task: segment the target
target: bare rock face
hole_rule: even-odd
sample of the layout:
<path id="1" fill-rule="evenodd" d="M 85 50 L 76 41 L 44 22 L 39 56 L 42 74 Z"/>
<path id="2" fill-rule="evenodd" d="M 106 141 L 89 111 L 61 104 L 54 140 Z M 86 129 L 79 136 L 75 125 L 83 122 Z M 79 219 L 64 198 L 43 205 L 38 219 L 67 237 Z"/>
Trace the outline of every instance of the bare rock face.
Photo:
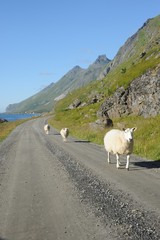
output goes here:
<path id="1" fill-rule="evenodd" d="M 126 116 L 131 114 L 137 116 L 141 116 L 145 117 L 154 116 L 160 114 L 160 65 L 154 70 L 149 70 L 148 72 L 132 81 L 128 88 L 124 90 L 124 87 L 120 87 L 112 96 L 112 97 L 107 98 L 103 104 L 101 106 L 98 112 L 97 113 L 98 116 L 102 116 L 107 113 L 109 118 L 114 118 L 122 116 Z"/>
<path id="2" fill-rule="evenodd" d="M 69 105 L 68 109 L 72 110 L 73 109 L 79 107 L 81 105 L 81 101 L 78 99 L 76 99 L 76 101 L 75 99 L 73 103 Z"/>

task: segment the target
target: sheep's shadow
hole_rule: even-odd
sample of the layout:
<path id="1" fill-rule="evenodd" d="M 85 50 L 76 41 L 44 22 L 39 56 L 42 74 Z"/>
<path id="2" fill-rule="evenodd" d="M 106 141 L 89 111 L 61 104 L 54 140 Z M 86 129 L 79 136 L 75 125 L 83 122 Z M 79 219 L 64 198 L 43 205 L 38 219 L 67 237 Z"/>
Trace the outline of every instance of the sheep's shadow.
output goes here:
<path id="1" fill-rule="evenodd" d="M 160 168 L 160 160 L 154 160 L 156 161 L 152 160 L 154 161 L 138 161 L 133 163 L 133 165 L 139 167 L 149 169 L 156 168 Z"/>
<path id="2" fill-rule="evenodd" d="M 90 141 L 86 140 L 76 140 L 73 142 L 78 143 L 90 143 Z"/>

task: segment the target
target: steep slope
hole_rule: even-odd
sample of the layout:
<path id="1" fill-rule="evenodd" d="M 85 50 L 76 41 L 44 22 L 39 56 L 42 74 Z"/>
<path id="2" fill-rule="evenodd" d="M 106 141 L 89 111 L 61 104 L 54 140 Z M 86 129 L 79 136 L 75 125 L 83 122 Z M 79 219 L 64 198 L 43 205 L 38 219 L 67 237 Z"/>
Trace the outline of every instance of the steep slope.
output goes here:
<path id="1" fill-rule="evenodd" d="M 98 116 L 106 116 L 112 118 L 131 115 L 137 116 L 141 116 L 145 117 L 154 116 L 160 114 L 160 97 L 159 99 L 160 91 L 160 16 L 155 17 L 155 18 L 147 20 L 144 24 L 132 37 L 128 39 L 123 47 L 121 47 L 112 63 L 112 70 L 110 74 L 106 75 L 107 84 L 110 88 L 111 96 L 108 96 L 102 104 L 98 112 Z M 112 72 L 115 73 L 115 83 L 110 83 L 110 75 L 112 76 Z"/>
<path id="2" fill-rule="evenodd" d="M 160 16 L 157 17 L 146 22 L 142 28 L 124 44 L 115 57 L 108 65 L 106 69 L 108 72 L 102 80 L 98 80 L 91 83 L 85 87 L 73 92 L 57 103 L 54 113 L 54 118 L 50 119 L 50 124 L 59 129 L 65 125 L 69 128 L 72 135 L 84 140 L 94 142 L 100 144 L 104 144 L 103 141 L 104 136 L 109 127 L 113 125 L 116 128 L 137 127 L 137 131 L 135 133 L 135 141 L 134 154 L 150 159 L 160 160 L 160 149 L 157 143 L 160 142 L 159 126 L 160 124 L 160 54 Z M 79 105 L 74 104 L 75 100 Z"/>
<path id="3" fill-rule="evenodd" d="M 133 64 L 135 64 L 141 60 L 139 59 L 141 59 L 149 53 L 149 55 L 154 54 L 154 50 L 157 50 L 157 48 L 160 43 L 160 15 L 156 17 L 151 19 L 148 19 L 138 31 L 133 35 L 129 38 L 127 40 L 124 45 L 120 48 L 113 60 L 111 61 L 109 65 L 105 67 L 104 71 L 102 72 L 98 78 L 99 79 L 103 79 L 110 71 L 115 69 L 117 66 L 129 61 Z"/>
<path id="4" fill-rule="evenodd" d="M 10 104 L 5 111 L 10 112 L 45 112 L 53 110 L 54 102 L 66 96 L 66 94 L 78 88 L 83 86 L 92 81 L 96 80 L 100 73 L 104 68 L 110 61 L 111 60 L 107 59 L 105 55 L 102 55 L 97 58 L 97 60 L 86 69 L 82 69 L 81 67 L 77 66 L 76 66 L 63 76 L 58 82 L 50 84 L 49 86 L 33 96 L 19 103 L 15 104 Z"/>
<path id="5" fill-rule="evenodd" d="M 112 119 L 114 118 L 118 118 L 122 116 L 134 115 L 135 116 L 142 116 L 146 118 L 151 116 L 154 117 L 160 114 L 160 63 L 155 69 L 151 70 L 149 70 L 144 74 L 139 77 L 134 79 L 129 85 L 126 89 L 122 86 L 116 90 L 114 94 L 106 99 L 101 106 L 99 112 L 98 110 L 98 115 L 101 116 L 106 116 L 106 115 Z"/>
<path id="6" fill-rule="evenodd" d="M 95 84 L 96 91 L 98 88 L 106 94 L 103 95 L 113 94 L 117 88 L 123 86 L 126 88 L 131 81 L 144 73 L 149 69 L 157 66 L 159 62 L 160 52 L 160 16 L 155 17 L 155 18 L 147 20 L 141 28 L 132 36 L 131 36 L 119 50 L 112 61 L 108 60 L 105 55 L 99 56 L 97 60 L 91 65 L 87 69 L 83 69 L 78 66 L 76 66 L 72 69 L 66 74 L 57 82 L 48 86 L 48 87 L 35 95 L 17 104 L 12 104 L 7 107 L 6 112 L 46 112 L 52 110 L 55 102 L 63 98 L 70 92 L 74 90 L 84 86 L 88 83 L 92 82 L 96 80 L 103 80 L 102 88 Z M 92 87 L 93 90 L 93 84 Z"/>
<path id="7" fill-rule="evenodd" d="M 160 91 L 160 15 L 147 21 L 146 22 L 141 29 L 130 38 L 126 42 L 120 49 L 114 59 L 106 67 L 108 73 L 106 75 L 103 79 L 92 82 L 86 87 L 73 92 L 72 95 L 68 95 L 57 104 L 55 110 L 55 115 L 56 119 L 65 119 L 69 118 L 68 115 L 72 116 L 71 122 L 72 126 L 74 121 L 80 118 L 80 123 L 90 124 L 90 123 L 95 121 L 96 125 L 101 125 L 103 127 L 111 123 L 111 118 L 114 122 L 115 118 L 129 115 L 146 117 L 159 115 L 160 111 L 160 97 L 159 99 Z M 73 114 L 68 114 L 69 111 L 74 108 Z M 78 102 L 78 106 L 73 103 Z M 69 110 L 66 112 L 63 110 L 65 109 Z M 79 107 L 76 112 L 75 108 Z M 73 118 L 75 113 L 75 119 Z"/>

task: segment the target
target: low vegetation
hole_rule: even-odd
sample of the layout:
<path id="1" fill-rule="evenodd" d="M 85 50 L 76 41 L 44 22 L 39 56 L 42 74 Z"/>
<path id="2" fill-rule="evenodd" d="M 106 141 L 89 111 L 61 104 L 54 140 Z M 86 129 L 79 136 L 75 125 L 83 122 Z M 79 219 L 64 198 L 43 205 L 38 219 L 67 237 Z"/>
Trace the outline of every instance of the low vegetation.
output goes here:
<path id="1" fill-rule="evenodd" d="M 134 116 L 122 117 L 118 119 L 114 119 L 114 127 L 119 129 L 119 125 L 130 127 L 137 127 L 135 134 L 135 141 L 134 154 L 149 159 L 156 160 L 160 160 L 160 150 L 159 146 L 160 138 L 159 130 L 160 122 L 160 115 L 155 117 L 150 118 L 136 117 Z M 81 139 L 93 142 L 97 144 L 103 145 L 103 140 L 105 133 L 111 128 L 103 129 L 105 130 L 99 129 L 95 129 L 91 128 L 89 122 L 95 120 L 95 114 L 91 117 L 86 118 L 84 114 L 76 109 L 69 112 L 64 112 L 50 119 L 50 124 L 55 127 L 58 131 L 63 127 L 69 127 L 71 135 Z"/>
<path id="2" fill-rule="evenodd" d="M 4 122 L 5 123 L 0 123 L 0 142 L 1 142 L 8 137 L 11 132 L 19 125 L 31 119 L 31 118 L 26 118 L 28 119 L 22 119 L 14 121 Z M 32 117 L 33 120 L 34 119 L 39 118 L 37 117 Z M 46 115 L 47 117 L 47 114 Z"/>
<path id="3" fill-rule="evenodd" d="M 9 122 L 5 122 L 0 124 L 0 142 L 4 140 L 17 126 L 21 124 L 25 121 L 27 120 L 16 120 L 18 121 Z"/>
<path id="4" fill-rule="evenodd" d="M 97 119 L 97 112 L 106 98 L 110 96 L 121 86 L 127 88 L 132 81 L 150 69 L 154 69 L 160 63 L 159 56 L 159 32 L 156 30 L 159 29 L 159 16 L 151 21 L 150 24 L 143 28 L 137 33 L 138 35 L 135 42 L 132 47 L 128 49 L 128 57 L 122 62 L 122 61 L 114 68 L 110 71 L 104 79 L 91 82 L 87 85 L 76 90 L 70 93 L 63 99 L 57 102 L 56 106 L 54 108 L 54 116 L 50 118 L 49 123 L 59 131 L 62 127 L 66 127 L 70 129 L 70 134 L 81 139 L 90 141 L 99 144 L 103 144 L 103 138 L 107 129 L 93 128 L 93 124 Z M 137 127 L 137 131 L 135 133 L 135 144 L 134 153 L 142 157 L 155 160 L 160 160 L 160 150 L 159 146 L 160 138 L 159 130 L 160 120 L 160 115 L 152 118 L 145 118 L 138 116 L 134 116 L 122 117 L 118 119 L 113 119 L 114 127 L 118 128 L 123 125 L 126 127 Z M 12 123 L 4 123 L 0 125 L 0 142 L 20 123 L 16 121 Z M 83 107 L 76 108 L 71 110 L 67 107 L 77 99 L 83 103 Z M 97 103 L 91 104 L 91 98 L 95 95 L 101 96 Z M 41 100 L 45 101 L 46 100 L 43 93 L 40 100 L 39 98 L 38 104 L 40 104 Z M 51 99 L 45 102 L 45 106 L 52 103 Z M 53 99 L 51 88 L 49 94 L 47 91 L 47 100 L 51 93 Z M 153 34 L 157 31 L 157 35 Z"/>
<path id="5" fill-rule="evenodd" d="M 74 91 L 66 96 L 65 98 L 58 102 L 54 110 L 54 117 L 50 119 L 50 124 L 59 130 L 60 128 L 65 127 L 69 127 L 71 135 L 75 136 L 81 139 L 90 141 L 99 144 L 103 144 L 103 139 L 105 132 L 109 129 L 93 129 L 90 124 L 97 120 L 97 111 L 105 98 L 113 94 L 116 89 L 121 86 L 127 87 L 132 80 L 141 75 L 144 74 L 146 69 L 153 69 L 159 64 L 159 59 L 154 59 L 156 58 L 150 56 L 148 60 L 148 55 L 143 59 L 136 63 L 134 63 L 131 61 L 124 63 L 120 66 L 114 71 L 108 74 L 107 77 L 100 81 L 95 81 L 89 84 L 83 88 Z M 149 118 L 145 118 L 138 116 L 129 116 L 127 117 L 122 117 L 118 119 L 112 119 L 114 123 L 114 127 L 119 128 L 119 124 L 125 125 L 127 127 L 137 127 L 137 131 L 135 133 L 135 144 L 134 153 L 142 157 L 155 160 L 160 160 L 160 150 L 159 146 L 160 138 L 159 130 L 160 120 L 160 116 Z M 70 110 L 69 111 L 68 106 L 77 98 L 86 103 L 89 101 L 88 99 L 90 95 L 95 94 L 101 94 L 105 97 L 99 102 L 94 104 L 90 104 L 83 107 Z M 120 72 L 124 68 L 126 69 L 125 73 Z"/>
<path id="6" fill-rule="evenodd" d="M 97 111 L 102 103 L 104 99 L 97 103 L 87 105 L 81 108 L 77 108 L 72 110 L 68 110 L 68 106 L 77 98 L 84 102 L 88 103 L 90 95 L 93 95 L 99 93 L 103 94 L 104 98 L 110 96 L 119 87 L 123 85 L 127 87 L 130 82 L 135 78 L 145 72 L 145 69 L 154 68 L 158 63 L 157 59 L 150 58 L 147 62 L 144 58 L 140 63 L 134 64 L 134 69 L 133 67 L 131 67 L 134 63 L 129 62 L 124 64 L 120 66 L 113 72 L 107 75 L 107 77 L 100 81 L 95 81 L 89 84 L 83 88 L 76 90 L 69 94 L 63 99 L 58 102 L 54 110 L 54 116 L 50 118 L 49 123 L 59 131 L 62 127 L 66 127 L 70 129 L 70 134 L 80 139 L 86 140 L 102 145 L 103 143 L 103 138 L 105 134 L 109 129 L 95 129 L 90 125 L 97 120 Z M 160 122 L 160 115 L 155 117 L 149 118 L 138 117 L 134 116 L 122 117 L 118 119 L 112 119 L 114 123 L 114 128 L 119 128 L 119 124 L 123 125 L 127 127 L 137 127 L 137 131 L 135 133 L 135 143 L 134 154 L 150 159 L 156 160 L 160 160 L 160 150 L 159 146 L 160 138 L 159 130 Z M 0 124 L 0 141 L 4 140 L 16 126 L 24 122 L 26 120 L 20 120 L 13 122 L 9 122 Z M 124 68 L 126 69 L 125 74 L 120 71 Z"/>
<path id="7" fill-rule="evenodd" d="M 119 129 L 119 125 L 129 127 L 137 127 L 135 134 L 135 141 L 134 154 L 143 157 L 154 160 L 160 160 L 160 150 L 159 146 L 160 138 L 159 130 L 160 122 L 160 115 L 155 117 L 149 118 L 130 116 L 117 119 L 114 119 L 114 127 Z M 103 138 L 105 134 L 109 129 L 97 129 L 93 130 L 90 126 L 90 122 L 92 122 L 96 120 L 95 110 L 90 108 L 88 112 L 86 107 L 85 111 L 79 111 L 79 109 L 65 111 L 58 114 L 53 117 L 49 120 L 51 125 L 55 127 L 59 131 L 63 127 L 69 127 L 71 135 L 81 139 L 93 142 L 97 144 L 103 145 Z M 8 122 L 0 124 L 0 143 L 14 130 L 16 126 L 17 126 L 27 120 L 19 120 L 12 122 Z"/>

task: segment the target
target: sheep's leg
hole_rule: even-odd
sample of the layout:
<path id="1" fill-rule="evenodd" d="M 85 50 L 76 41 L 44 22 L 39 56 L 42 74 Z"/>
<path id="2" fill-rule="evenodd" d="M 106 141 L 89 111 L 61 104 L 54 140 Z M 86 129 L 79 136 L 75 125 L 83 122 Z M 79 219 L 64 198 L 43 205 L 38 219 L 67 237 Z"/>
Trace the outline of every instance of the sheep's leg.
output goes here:
<path id="1" fill-rule="evenodd" d="M 121 162 L 119 160 L 119 153 L 118 155 L 117 153 L 118 157 L 116 156 L 118 164 L 119 167 L 121 164 Z"/>
<path id="2" fill-rule="evenodd" d="M 117 164 L 116 163 L 117 169 L 120 167 L 119 157 L 119 154 L 116 154 Z"/>
<path id="3" fill-rule="evenodd" d="M 108 163 L 112 162 L 110 160 L 110 153 L 108 151 Z"/>
<path id="4" fill-rule="evenodd" d="M 130 155 L 127 155 L 127 158 L 126 169 L 129 170 L 129 167 Z"/>

